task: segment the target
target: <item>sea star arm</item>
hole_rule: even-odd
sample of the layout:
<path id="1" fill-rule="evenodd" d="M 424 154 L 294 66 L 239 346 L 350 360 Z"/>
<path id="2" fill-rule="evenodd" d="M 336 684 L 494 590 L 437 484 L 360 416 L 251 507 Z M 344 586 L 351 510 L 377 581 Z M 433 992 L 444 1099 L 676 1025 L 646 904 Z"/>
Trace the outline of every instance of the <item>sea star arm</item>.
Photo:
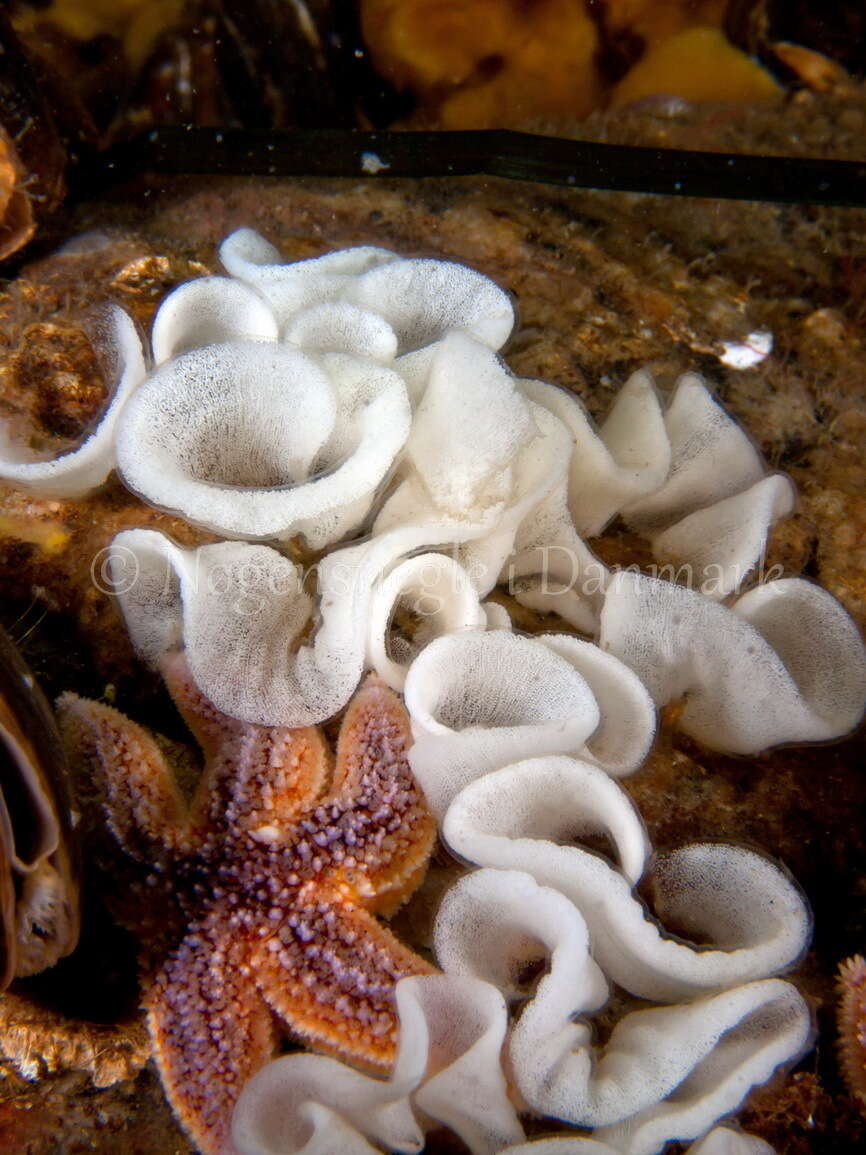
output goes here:
<path id="1" fill-rule="evenodd" d="M 301 906 L 269 937 L 260 939 L 253 949 L 253 968 L 262 994 L 276 1014 L 301 1038 L 318 1049 L 376 1068 L 388 1068 L 394 1061 L 398 1023 L 393 990 L 399 979 L 411 975 L 435 973 L 432 966 L 398 941 L 376 918 L 362 909 L 341 903 L 338 896 L 330 902 L 317 902 L 311 886 L 309 903 Z"/>
<path id="2" fill-rule="evenodd" d="M 162 672 L 174 702 L 205 754 L 205 766 L 191 805 L 193 827 L 204 832 L 221 832 L 235 838 L 250 835 L 267 844 L 280 843 L 302 810 L 311 804 L 323 789 L 330 773 L 330 755 L 321 733 L 314 727 L 293 729 L 255 725 L 239 721 L 219 712 L 197 687 L 183 654 L 170 654 L 162 661 Z"/>
<path id="3" fill-rule="evenodd" d="M 58 715 L 65 744 L 71 760 L 81 762 L 90 767 L 104 785 L 107 820 L 117 839 L 131 856 L 145 862 L 158 861 L 189 850 L 189 826 L 185 803 L 178 789 L 174 775 L 157 743 L 149 733 L 110 706 L 66 693 L 58 700 Z"/>
<path id="4" fill-rule="evenodd" d="M 243 1085 L 276 1051 L 276 1038 L 272 1014 L 249 977 L 249 944 L 223 911 L 215 911 L 203 924 L 192 929 L 156 973 L 145 1002 L 155 1057 L 167 1096 L 177 1116 L 202 1155 L 235 1155 L 229 1134 L 232 1110 Z"/>
<path id="5" fill-rule="evenodd" d="M 340 817 L 332 824 L 341 829 L 341 843 L 348 853 L 342 861 L 341 876 L 355 890 L 366 908 L 387 914 L 393 912 L 415 889 L 424 873 L 437 831 L 420 787 L 412 773 L 406 756 L 412 740 L 409 718 L 398 696 L 380 678 L 370 675 L 350 704 L 340 731 L 332 791 L 321 810 L 332 800 L 341 808 Z"/>

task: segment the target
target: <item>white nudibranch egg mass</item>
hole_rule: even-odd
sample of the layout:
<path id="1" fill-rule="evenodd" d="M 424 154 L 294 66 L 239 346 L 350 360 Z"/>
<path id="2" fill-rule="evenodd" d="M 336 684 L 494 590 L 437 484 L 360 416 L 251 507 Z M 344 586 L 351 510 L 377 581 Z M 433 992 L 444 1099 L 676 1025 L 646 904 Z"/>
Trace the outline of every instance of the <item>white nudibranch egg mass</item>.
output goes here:
<path id="1" fill-rule="evenodd" d="M 153 530 L 129 529 L 114 539 L 116 591 L 134 646 L 153 668 L 181 649 L 197 687 L 219 710 L 246 723 L 295 728 L 326 721 L 344 708 L 368 668 L 405 696 L 414 741 L 408 759 L 448 847 L 473 868 L 446 893 L 434 926 L 437 974 L 402 978 L 395 988 L 401 1035 L 391 1078 L 373 1079 L 330 1057 L 295 1053 L 265 1066 L 244 1088 L 234 1114 L 233 1143 L 240 1155 L 421 1152 L 430 1127 L 448 1126 L 474 1155 L 655 1155 L 671 1140 L 695 1141 L 694 1155 L 768 1152 L 762 1141 L 716 1123 L 810 1044 L 811 1014 L 793 983 L 781 979 L 808 947 L 811 923 L 805 899 L 781 866 L 744 847 L 698 842 L 654 858 L 639 813 L 617 780 L 640 768 L 654 743 L 658 707 L 681 702 L 676 724 L 711 750 L 749 755 L 779 744 L 839 738 L 858 725 L 866 700 L 866 656 L 857 626 L 829 593 L 798 577 L 755 584 L 772 526 L 795 507 L 794 484 L 768 467 L 752 441 L 697 374 L 685 373 L 665 397 L 644 369 L 632 374 L 598 427 L 572 392 L 513 374 L 499 355 L 516 323 L 510 296 L 486 276 L 461 264 L 360 246 L 289 264 L 252 229 L 239 229 L 220 248 L 225 275 L 203 277 L 174 289 L 158 307 L 148 351 L 121 308 L 109 314 L 116 356 L 115 392 L 100 424 L 78 450 L 44 461 L 1 435 L 0 478 L 32 493 L 73 498 L 102 484 L 113 469 L 140 498 L 217 534 L 218 543 L 186 549 Z M 664 576 L 607 568 L 587 544 L 616 516 L 647 540 Z M 570 632 L 518 636 L 503 605 L 484 600 L 505 581 L 517 603 L 563 618 Z M 602 1050 L 594 1041 L 591 1017 L 606 1004 L 612 984 L 652 1005 L 625 1014 Z M 525 1109 L 583 1130 L 527 1144 L 521 1117 Z M 650 876 L 658 896 L 652 916 L 636 888 Z M 296 564 L 299 543 L 319 558 L 310 572 Z M 542 977 L 527 990 L 518 977 L 541 962 Z M 612 849 L 610 859 L 595 852 L 600 835 Z"/>

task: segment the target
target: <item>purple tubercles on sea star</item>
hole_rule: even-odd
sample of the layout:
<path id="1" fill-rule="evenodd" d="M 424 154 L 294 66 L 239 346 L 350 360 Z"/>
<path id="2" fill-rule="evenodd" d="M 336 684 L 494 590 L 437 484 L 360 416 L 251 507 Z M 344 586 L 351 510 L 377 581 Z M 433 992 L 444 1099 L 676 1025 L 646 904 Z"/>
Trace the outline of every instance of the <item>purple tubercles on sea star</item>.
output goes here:
<path id="1" fill-rule="evenodd" d="M 319 1049 L 383 1071 L 393 1062 L 397 1032 L 394 986 L 402 976 L 431 972 L 431 966 L 399 942 L 374 915 L 394 911 L 421 882 L 436 830 L 406 759 L 411 737 L 407 716 L 396 694 L 371 675 L 351 702 L 341 727 L 335 764 L 320 732 L 314 727 L 292 730 L 241 723 L 220 713 L 198 691 L 181 654 L 164 663 L 164 675 L 175 702 L 205 753 L 205 766 L 192 800 L 185 799 L 155 738 L 111 707 L 66 694 L 59 702 L 64 733 L 73 755 L 90 763 L 103 780 L 108 823 L 124 849 L 145 868 L 142 893 L 150 894 L 135 927 L 141 939 L 148 1024 L 165 1090 L 182 1124 L 205 1155 L 231 1153 L 229 1127 L 232 1108 L 245 1081 L 277 1051 L 277 1017 L 298 1037 Z"/>

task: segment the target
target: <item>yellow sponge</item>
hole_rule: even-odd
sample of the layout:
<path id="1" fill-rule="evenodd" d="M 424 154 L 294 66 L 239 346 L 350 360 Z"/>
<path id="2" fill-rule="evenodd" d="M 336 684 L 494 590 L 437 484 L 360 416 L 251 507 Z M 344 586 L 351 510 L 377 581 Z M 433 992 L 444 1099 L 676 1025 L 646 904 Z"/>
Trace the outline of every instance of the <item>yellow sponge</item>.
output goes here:
<path id="1" fill-rule="evenodd" d="M 593 58 L 599 45 L 596 29 L 581 0 L 537 0 L 530 4 L 516 0 L 364 0 L 361 11 L 363 32 L 378 71 L 398 87 L 413 90 L 429 106 L 439 106 L 442 128 L 485 128 L 518 123 L 537 116 L 586 116 L 600 101 L 600 82 Z"/>
<path id="2" fill-rule="evenodd" d="M 657 95 L 676 96 L 691 102 L 712 101 L 757 101 L 778 99 L 784 92 L 771 75 L 754 60 L 730 44 L 722 32 L 714 28 L 699 27 L 685 30 L 651 47 L 647 53 L 627 74 L 612 92 L 611 105 L 615 107 Z"/>

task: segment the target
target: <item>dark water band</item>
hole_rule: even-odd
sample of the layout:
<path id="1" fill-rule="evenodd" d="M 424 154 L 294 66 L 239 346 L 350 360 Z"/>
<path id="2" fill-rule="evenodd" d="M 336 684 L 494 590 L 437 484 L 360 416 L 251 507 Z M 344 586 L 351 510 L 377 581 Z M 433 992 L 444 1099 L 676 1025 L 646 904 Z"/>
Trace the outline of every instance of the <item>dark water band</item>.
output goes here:
<path id="1" fill-rule="evenodd" d="M 866 161 L 860 162 L 678 150 L 577 141 L 502 130 L 446 132 L 367 132 L 329 129 L 277 131 L 172 127 L 158 129 L 112 147 L 88 167 L 87 177 L 114 181 L 137 173 L 412 178 L 482 175 L 580 188 L 728 199 L 866 207 Z"/>

